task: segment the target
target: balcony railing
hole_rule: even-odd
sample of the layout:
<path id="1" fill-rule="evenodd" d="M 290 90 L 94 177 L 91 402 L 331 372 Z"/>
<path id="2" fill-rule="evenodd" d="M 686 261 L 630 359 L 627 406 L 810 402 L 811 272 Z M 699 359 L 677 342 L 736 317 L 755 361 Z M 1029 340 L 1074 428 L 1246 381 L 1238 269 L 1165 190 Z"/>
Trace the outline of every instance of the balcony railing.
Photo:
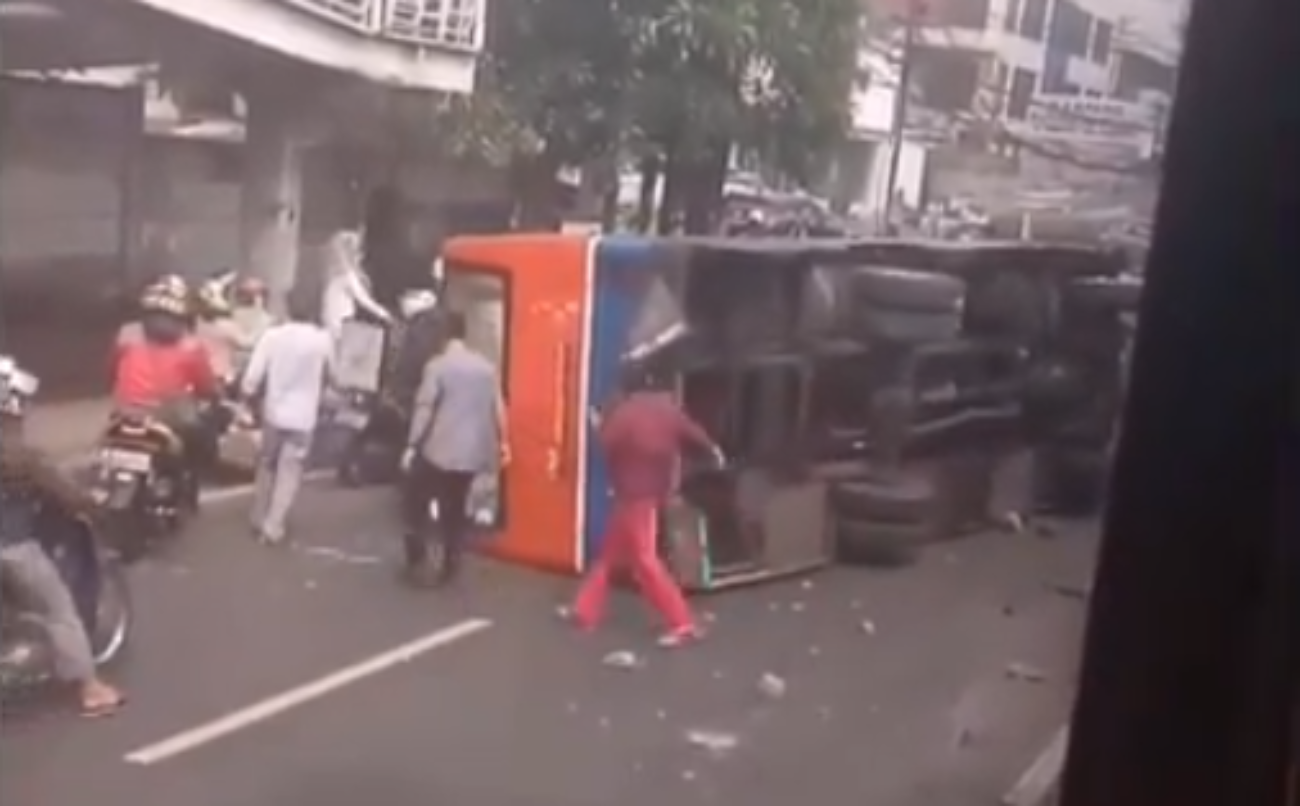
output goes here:
<path id="1" fill-rule="evenodd" d="M 473 52 L 482 50 L 486 0 L 279 0 L 307 13 L 312 14 L 361 34 L 421 47 L 433 47 Z"/>

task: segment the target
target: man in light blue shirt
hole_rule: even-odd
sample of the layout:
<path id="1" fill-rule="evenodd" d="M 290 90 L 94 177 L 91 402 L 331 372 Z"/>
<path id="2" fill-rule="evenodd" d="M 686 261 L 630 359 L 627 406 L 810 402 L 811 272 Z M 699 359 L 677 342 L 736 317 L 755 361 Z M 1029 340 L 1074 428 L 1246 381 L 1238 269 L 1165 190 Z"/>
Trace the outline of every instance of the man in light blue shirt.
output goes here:
<path id="1" fill-rule="evenodd" d="M 505 413 L 497 368 L 492 361 L 465 344 L 467 324 L 463 313 L 448 310 L 443 321 L 448 344 L 427 362 L 415 400 L 404 463 L 407 473 L 404 488 L 407 572 L 416 584 L 448 582 L 457 574 L 470 523 L 467 510 L 470 489 L 476 476 L 497 471 L 508 458 Z M 428 574 L 428 534 L 431 502 L 436 504 L 444 562 L 433 577 Z"/>
<path id="2" fill-rule="evenodd" d="M 289 301 L 289 320 L 268 330 L 255 346 L 241 384 L 246 399 L 261 394 L 262 440 L 256 472 L 251 520 L 256 536 L 265 543 L 276 544 L 284 541 L 287 518 L 301 483 L 321 403 L 322 393 L 329 374 L 333 343 L 327 331 L 309 321 L 310 308 L 292 296 Z"/>

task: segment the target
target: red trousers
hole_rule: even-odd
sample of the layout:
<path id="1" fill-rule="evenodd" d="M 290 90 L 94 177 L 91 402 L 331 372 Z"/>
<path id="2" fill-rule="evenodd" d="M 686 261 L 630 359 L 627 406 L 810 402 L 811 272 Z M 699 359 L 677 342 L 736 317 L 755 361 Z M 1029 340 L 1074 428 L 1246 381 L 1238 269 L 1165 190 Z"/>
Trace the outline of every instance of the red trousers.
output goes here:
<path id="1" fill-rule="evenodd" d="M 615 501 L 600 555 L 579 589 L 573 610 L 578 622 L 586 627 L 595 627 L 601 620 L 604 613 L 611 573 L 617 566 L 630 567 L 641 594 L 664 621 L 671 632 L 693 626 L 693 616 L 682 592 L 658 555 L 656 543 L 657 505 L 654 500 Z"/>

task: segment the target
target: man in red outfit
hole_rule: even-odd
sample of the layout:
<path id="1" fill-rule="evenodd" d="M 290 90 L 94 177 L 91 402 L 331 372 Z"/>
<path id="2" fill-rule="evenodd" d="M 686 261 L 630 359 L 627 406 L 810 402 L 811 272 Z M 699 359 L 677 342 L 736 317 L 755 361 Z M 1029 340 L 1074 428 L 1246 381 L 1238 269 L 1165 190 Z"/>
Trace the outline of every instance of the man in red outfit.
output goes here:
<path id="1" fill-rule="evenodd" d="M 654 378 L 643 371 L 629 382 L 630 393 L 616 404 L 597 424 L 610 478 L 613 505 L 601 553 L 581 587 L 570 613 L 581 628 L 592 629 L 601 621 L 612 569 L 618 565 L 629 566 L 641 593 L 666 622 L 666 629 L 659 644 L 674 648 L 701 635 L 683 594 L 661 560 L 657 550 L 657 512 L 674 491 L 683 445 L 687 442 L 710 452 L 721 465 L 724 456 L 716 444 L 678 405 L 671 394 L 654 390 Z"/>

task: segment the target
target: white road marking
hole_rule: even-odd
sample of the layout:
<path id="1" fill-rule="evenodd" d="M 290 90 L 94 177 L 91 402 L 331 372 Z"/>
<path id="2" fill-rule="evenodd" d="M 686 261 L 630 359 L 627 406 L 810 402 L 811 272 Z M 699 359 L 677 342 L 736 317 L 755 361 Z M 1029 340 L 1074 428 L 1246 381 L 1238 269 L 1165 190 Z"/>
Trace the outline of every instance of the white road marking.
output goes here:
<path id="1" fill-rule="evenodd" d="M 485 631 L 494 625 L 488 619 L 468 619 L 344 668 L 163 740 L 128 753 L 124 758 L 125 762 L 144 766 L 153 765 L 174 758 L 251 727 L 392 668 Z"/>

